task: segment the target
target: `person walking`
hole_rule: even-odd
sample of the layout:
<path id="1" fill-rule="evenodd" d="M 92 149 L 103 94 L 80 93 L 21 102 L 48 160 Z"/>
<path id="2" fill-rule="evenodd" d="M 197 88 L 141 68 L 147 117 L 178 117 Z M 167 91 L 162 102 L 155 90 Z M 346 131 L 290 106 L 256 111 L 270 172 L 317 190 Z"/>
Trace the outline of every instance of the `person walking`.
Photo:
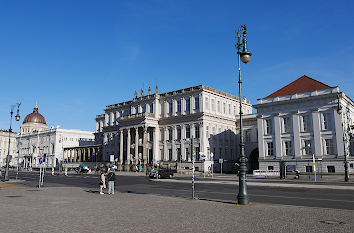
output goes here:
<path id="1" fill-rule="evenodd" d="M 115 186 L 114 188 L 115 180 L 115 172 L 114 168 L 110 168 L 112 169 L 109 169 L 109 172 L 107 176 L 108 184 L 108 194 L 114 194 L 114 192 Z"/>
<path id="2" fill-rule="evenodd" d="M 99 182 L 100 188 L 100 194 L 104 194 L 103 189 L 107 188 L 106 187 L 106 179 L 105 174 L 106 174 L 105 170 L 103 170 L 101 171 L 100 180 L 100 184 Z"/>

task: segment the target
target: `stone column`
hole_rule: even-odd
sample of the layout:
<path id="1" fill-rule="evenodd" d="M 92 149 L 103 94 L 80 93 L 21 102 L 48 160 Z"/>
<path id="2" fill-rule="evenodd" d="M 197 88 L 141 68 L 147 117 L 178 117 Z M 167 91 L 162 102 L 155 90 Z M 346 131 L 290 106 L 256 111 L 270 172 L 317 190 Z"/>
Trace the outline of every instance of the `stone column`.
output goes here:
<path id="1" fill-rule="evenodd" d="M 334 126 L 332 126 L 335 130 L 335 140 L 333 141 L 336 151 L 334 151 L 337 155 L 337 157 L 344 158 L 345 153 L 344 149 L 343 132 L 342 119 L 342 115 L 337 113 L 337 111 L 333 110 L 334 118 Z M 344 115 L 344 112 L 343 113 Z"/>
<path id="2" fill-rule="evenodd" d="M 159 155 L 160 150 L 159 149 L 159 135 L 160 131 L 158 127 L 155 127 L 153 130 L 153 163 L 156 164 L 157 162 L 157 160 L 161 160 L 160 156 Z"/>
<path id="3" fill-rule="evenodd" d="M 184 124 L 181 124 L 181 151 L 182 161 L 185 161 L 186 157 L 185 140 L 186 139 L 185 126 Z"/>
<path id="4" fill-rule="evenodd" d="M 176 136 L 177 133 L 176 126 L 172 126 L 172 140 L 171 144 L 172 152 L 172 161 L 178 160 L 177 159 L 176 142 L 177 136 L 176 138 L 177 134 Z"/>
<path id="5" fill-rule="evenodd" d="M 265 159 L 266 152 L 265 151 L 264 133 L 264 119 L 263 119 L 259 116 L 257 116 L 257 120 L 258 138 L 259 156 L 259 158 L 264 159 Z M 236 144 L 236 139 L 235 142 Z"/>
<path id="6" fill-rule="evenodd" d="M 164 127 L 164 139 L 163 143 L 164 143 L 163 153 L 162 157 L 163 161 L 164 161 L 168 160 L 166 159 L 168 154 L 167 142 L 168 138 L 168 128 L 166 127 Z"/>
<path id="7" fill-rule="evenodd" d="M 146 125 L 143 129 L 143 157 L 144 165 L 148 164 L 147 163 L 148 156 L 147 151 L 147 132 L 148 128 Z"/>
<path id="8" fill-rule="evenodd" d="M 294 152 L 294 155 L 292 155 L 296 158 L 301 158 L 301 150 L 300 133 L 300 126 L 301 126 L 300 122 L 300 118 L 299 114 L 295 113 L 294 112 L 292 116 L 293 124 L 293 143 L 292 148 L 293 146 L 292 152 Z"/>
<path id="9" fill-rule="evenodd" d="M 123 133 L 123 129 L 120 129 L 120 149 L 119 153 L 120 151 L 119 160 L 119 170 L 122 171 L 123 153 L 123 143 L 124 139 L 123 136 L 124 138 Z"/>
<path id="10" fill-rule="evenodd" d="M 139 144 L 139 128 L 137 127 L 135 127 L 135 161 L 136 159 L 135 163 L 137 164 L 139 161 L 139 156 L 138 152 Z"/>
<path id="11" fill-rule="evenodd" d="M 274 124 L 274 133 L 273 150 L 274 151 L 276 158 L 280 159 L 281 157 L 282 159 L 282 150 L 281 133 L 281 118 L 278 116 L 274 116 L 273 120 Z"/>
<path id="12" fill-rule="evenodd" d="M 312 154 L 315 154 L 316 157 L 321 156 L 322 156 L 321 149 L 321 144 L 322 146 L 321 140 L 321 136 L 320 131 L 321 133 L 321 127 L 322 123 L 320 115 L 321 113 L 317 111 L 313 111 L 312 114 L 313 133 L 313 137 L 315 137 L 311 141 Z"/>
<path id="13" fill-rule="evenodd" d="M 130 161 L 131 156 L 130 152 L 131 154 L 130 150 L 131 146 L 131 141 L 130 128 L 128 128 L 127 131 L 127 159 L 125 165 L 125 169 L 126 171 L 130 171 Z"/>

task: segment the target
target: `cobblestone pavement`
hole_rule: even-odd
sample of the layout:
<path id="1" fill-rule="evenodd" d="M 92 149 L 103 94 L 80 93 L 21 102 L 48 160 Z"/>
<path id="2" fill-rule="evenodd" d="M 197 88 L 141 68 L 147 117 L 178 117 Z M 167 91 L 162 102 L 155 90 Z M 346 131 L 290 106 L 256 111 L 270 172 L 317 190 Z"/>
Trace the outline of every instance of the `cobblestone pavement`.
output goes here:
<path id="1" fill-rule="evenodd" d="M 54 187 L 38 189 L 26 187 L 22 188 L 0 189 L 0 195 L 0 232 L 118 232 L 354 232 L 354 211 L 279 205 L 255 204 L 240 206 L 228 203 L 212 201 L 191 200 L 187 199 L 145 194 L 127 193 L 120 193 L 118 188 L 115 195 L 99 195 L 97 190 L 74 187 Z"/>

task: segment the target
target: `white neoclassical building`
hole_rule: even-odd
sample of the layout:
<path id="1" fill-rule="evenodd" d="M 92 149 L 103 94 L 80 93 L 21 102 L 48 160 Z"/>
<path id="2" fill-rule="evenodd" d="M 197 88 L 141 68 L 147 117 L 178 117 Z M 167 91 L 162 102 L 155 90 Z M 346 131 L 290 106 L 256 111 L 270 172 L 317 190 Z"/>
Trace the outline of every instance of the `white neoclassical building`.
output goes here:
<path id="1" fill-rule="evenodd" d="M 253 106 L 257 109 L 258 147 L 259 145 L 259 166 L 261 170 L 279 170 L 280 162 L 285 162 L 287 166 L 293 166 L 302 172 L 313 172 L 312 158 L 314 154 L 316 162 L 316 170 L 322 172 L 344 172 L 344 155 L 348 155 L 351 172 L 353 169 L 354 160 L 353 153 L 353 143 L 350 143 L 350 135 L 354 134 L 351 127 L 354 123 L 354 103 L 347 95 L 339 90 L 339 87 L 331 87 L 318 81 L 306 76 L 302 76 L 284 87 L 264 98 L 258 100 L 257 104 Z"/>
<path id="2" fill-rule="evenodd" d="M 14 165 L 13 164 L 13 160 L 12 158 L 16 156 L 17 150 L 16 141 L 16 137 L 18 133 L 12 132 L 9 133 L 9 130 L 0 129 L 0 167 L 5 166 L 6 164 L 6 158 L 9 152 L 10 158 L 9 156 L 10 162 L 10 166 Z M 9 137 L 10 139 L 10 152 L 9 149 Z"/>
<path id="3" fill-rule="evenodd" d="M 93 132 L 71 129 L 62 129 L 57 126 L 57 127 L 48 128 L 45 118 L 39 113 L 37 104 L 32 113 L 28 114 L 25 118 L 22 125 L 20 127 L 20 132 L 17 136 L 16 140 L 17 148 L 17 155 L 13 162 L 25 168 L 34 168 L 39 167 L 39 157 L 45 157 L 47 161 L 46 166 L 51 167 L 57 167 L 64 158 L 64 149 L 68 147 L 84 146 L 94 144 L 94 136 Z"/>
<path id="4" fill-rule="evenodd" d="M 146 96 L 142 89 L 140 98 L 135 91 L 135 97 L 129 101 L 106 106 L 104 114 L 96 115 L 96 127 L 95 134 L 97 143 L 102 143 L 103 160 L 109 161 L 112 155 L 115 160 L 123 169 L 130 170 L 133 164 L 148 164 L 175 165 L 179 163 L 185 168 L 190 168 L 191 154 L 191 149 L 193 149 L 197 164 L 197 169 L 202 167 L 202 160 L 210 161 L 213 153 L 213 160 L 217 161 L 221 157 L 232 165 L 238 156 L 238 144 L 236 122 L 239 111 L 239 98 L 221 91 L 202 85 L 159 94 L 157 86 L 156 91 L 153 95 L 150 88 Z M 252 106 L 248 100 L 243 99 L 244 106 L 243 113 L 252 114 Z M 196 138 L 196 143 L 191 147 L 190 138 Z"/>

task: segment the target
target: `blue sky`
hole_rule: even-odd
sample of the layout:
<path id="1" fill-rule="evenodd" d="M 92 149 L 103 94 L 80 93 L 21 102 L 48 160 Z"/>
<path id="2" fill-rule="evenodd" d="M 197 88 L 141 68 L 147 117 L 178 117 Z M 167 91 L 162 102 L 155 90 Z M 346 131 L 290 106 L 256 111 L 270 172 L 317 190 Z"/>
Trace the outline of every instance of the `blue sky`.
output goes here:
<path id="1" fill-rule="evenodd" d="M 34 104 L 38 102 L 39 110 L 45 117 L 49 126 L 59 125 L 63 128 L 94 130 L 94 116 L 103 113 L 104 106 L 132 99 L 136 90 L 154 88 L 157 83 L 161 93 L 196 85 L 203 84 L 233 94 L 238 94 L 236 69 L 237 61 L 235 47 L 235 29 L 242 24 L 248 25 L 248 48 L 253 54 L 251 62 L 242 66 L 243 84 L 243 93 L 254 105 L 257 99 L 268 95 L 304 74 L 332 86 L 337 86 L 349 96 L 354 99 L 354 5 L 353 1 L 298 1 L 174 0 L 161 0 L 81 1 L 77 0 L 43 1 L 26 1 L 0 0 L 0 7 L 0 128 L 8 129 L 10 105 L 21 101 L 21 123 L 27 113 L 32 112 Z M 14 129 L 18 132 L 20 123 L 15 122 Z"/>

